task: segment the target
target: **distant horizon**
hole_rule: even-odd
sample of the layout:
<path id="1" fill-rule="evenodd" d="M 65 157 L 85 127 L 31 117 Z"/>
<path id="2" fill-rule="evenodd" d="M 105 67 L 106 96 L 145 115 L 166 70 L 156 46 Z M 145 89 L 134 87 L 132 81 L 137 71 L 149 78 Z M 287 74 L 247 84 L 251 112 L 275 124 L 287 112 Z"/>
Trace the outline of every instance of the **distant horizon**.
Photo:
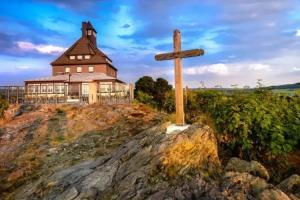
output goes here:
<path id="1" fill-rule="evenodd" d="M 118 75 L 120 79 L 132 84 L 139 78 L 146 75 L 156 78 L 161 77 L 174 84 L 173 61 L 163 62 L 154 61 L 154 54 L 172 51 L 173 47 L 172 40 L 173 30 L 180 29 L 182 34 L 182 49 L 204 48 L 205 56 L 185 59 L 183 63 L 184 84 L 191 88 L 201 87 L 201 81 L 205 82 L 205 86 L 212 88 L 216 85 L 221 85 L 225 88 L 229 88 L 233 84 L 237 84 L 241 87 L 246 86 L 255 87 L 257 79 L 263 79 L 263 85 L 270 86 L 298 83 L 300 78 L 300 2 L 296 0 L 250 1 L 229 0 L 225 2 L 220 0 L 187 0 L 183 3 L 179 0 L 152 1 L 146 0 L 89 0 L 83 1 L 75 0 L 71 3 L 67 0 L 29 0 L 25 2 L 21 0 L 13 0 L 0 3 L 0 23 L 2 28 L 0 32 L 0 85 L 20 85 L 27 79 L 51 76 L 51 67 L 50 62 L 54 60 L 75 42 L 81 35 L 81 21 L 91 21 L 98 33 L 97 37 L 98 47 L 112 59 L 115 67 L 119 69 Z"/>

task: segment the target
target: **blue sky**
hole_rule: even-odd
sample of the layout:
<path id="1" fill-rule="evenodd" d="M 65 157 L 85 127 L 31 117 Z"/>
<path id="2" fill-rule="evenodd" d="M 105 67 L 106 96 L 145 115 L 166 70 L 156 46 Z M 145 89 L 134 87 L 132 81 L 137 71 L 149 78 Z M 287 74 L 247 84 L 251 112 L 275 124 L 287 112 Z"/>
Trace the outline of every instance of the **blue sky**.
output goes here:
<path id="1" fill-rule="evenodd" d="M 128 82 L 134 82 L 143 75 L 149 75 L 155 77 L 163 77 L 173 83 L 173 61 L 158 62 L 154 60 L 154 54 L 162 52 L 172 51 L 172 37 L 174 29 L 180 29 L 182 33 L 182 49 L 201 48 L 205 49 L 206 54 L 202 57 L 189 58 L 183 61 L 184 83 L 191 87 L 199 87 L 202 80 L 208 88 L 219 84 L 226 88 L 233 84 L 237 84 L 241 87 L 246 85 L 255 86 L 256 79 L 263 79 L 264 85 L 273 85 L 300 82 L 300 0 L 294 0 L 160 0 L 38 0 L 3 0 L 0 5 L 0 85 L 12 85 L 21 84 L 25 79 L 51 75 L 50 63 L 81 36 L 81 22 L 88 20 L 92 22 L 98 33 L 97 38 L 99 48 L 111 57 L 114 64 L 119 70 L 119 78 Z"/>

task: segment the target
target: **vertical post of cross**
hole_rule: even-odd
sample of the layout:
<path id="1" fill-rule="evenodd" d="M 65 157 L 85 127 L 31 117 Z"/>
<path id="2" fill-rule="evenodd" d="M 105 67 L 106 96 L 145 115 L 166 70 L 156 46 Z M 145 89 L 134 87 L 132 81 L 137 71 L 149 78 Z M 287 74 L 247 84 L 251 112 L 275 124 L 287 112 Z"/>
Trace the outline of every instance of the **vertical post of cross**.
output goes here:
<path id="1" fill-rule="evenodd" d="M 183 95 L 183 89 L 182 84 L 183 86 L 182 79 L 182 60 L 179 56 L 178 58 L 176 58 L 174 62 L 175 62 L 175 82 L 176 110 L 176 125 L 177 125 L 181 126 L 185 124 L 184 115 Z M 174 52 L 177 53 L 181 51 L 181 34 L 179 30 L 176 30 L 175 29 L 173 38 L 174 42 Z"/>

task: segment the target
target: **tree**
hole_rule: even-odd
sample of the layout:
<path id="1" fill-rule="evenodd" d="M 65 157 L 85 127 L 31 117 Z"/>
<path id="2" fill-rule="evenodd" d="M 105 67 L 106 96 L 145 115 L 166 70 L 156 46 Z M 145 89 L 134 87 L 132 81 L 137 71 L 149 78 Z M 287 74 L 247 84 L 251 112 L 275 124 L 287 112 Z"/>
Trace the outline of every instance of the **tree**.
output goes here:
<path id="1" fill-rule="evenodd" d="M 173 89 L 171 85 L 169 85 L 168 81 L 162 78 L 157 78 L 155 82 L 152 77 L 146 76 L 142 76 L 135 84 L 135 91 L 136 99 L 143 103 L 147 103 L 144 101 L 149 100 L 148 104 L 153 105 L 155 105 L 157 108 L 162 109 L 163 108 L 166 101 L 166 94 Z"/>
<path id="2" fill-rule="evenodd" d="M 154 86 L 154 91 L 153 95 L 154 99 L 157 103 L 158 107 L 161 109 L 163 106 L 166 100 L 166 93 L 172 90 L 172 86 L 168 84 L 168 81 L 162 78 L 157 78 L 157 79 Z"/>
<path id="3" fill-rule="evenodd" d="M 136 97 L 138 94 L 138 92 L 142 92 L 147 94 L 153 96 L 153 93 L 155 89 L 154 90 L 155 84 L 155 82 L 152 77 L 146 76 L 144 76 L 140 78 L 135 84 L 135 90 L 134 92 Z"/>

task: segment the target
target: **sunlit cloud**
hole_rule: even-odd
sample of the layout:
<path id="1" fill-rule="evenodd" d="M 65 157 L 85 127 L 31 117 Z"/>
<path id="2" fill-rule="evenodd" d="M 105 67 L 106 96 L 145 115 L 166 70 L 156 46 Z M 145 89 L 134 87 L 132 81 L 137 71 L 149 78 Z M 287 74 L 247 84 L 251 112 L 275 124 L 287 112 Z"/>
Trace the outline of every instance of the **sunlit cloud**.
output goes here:
<path id="1" fill-rule="evenodd" d="M 46 45 L 40 44 L 42 45 L 37 45 L 30 42 L 17 41 L 17 45 L 21 50 L 26 51 L 37 51 L 38 53 L 45 54 L 51 54 L 56 55 L 65 51 L 67 49 L 59 46 L 50 45 Z"/>
<path id="2" fill-rule="evenodd" d="M 230 74 L 228 68 L 226 64 L 221 63 L 219 64 L 214 64 L 205 66 L 195 67 L 188 68 L 184 69 L 184 73 L 188 75 L 193 75 L 210 74 L 214 74 L 222 76 Z"/>

